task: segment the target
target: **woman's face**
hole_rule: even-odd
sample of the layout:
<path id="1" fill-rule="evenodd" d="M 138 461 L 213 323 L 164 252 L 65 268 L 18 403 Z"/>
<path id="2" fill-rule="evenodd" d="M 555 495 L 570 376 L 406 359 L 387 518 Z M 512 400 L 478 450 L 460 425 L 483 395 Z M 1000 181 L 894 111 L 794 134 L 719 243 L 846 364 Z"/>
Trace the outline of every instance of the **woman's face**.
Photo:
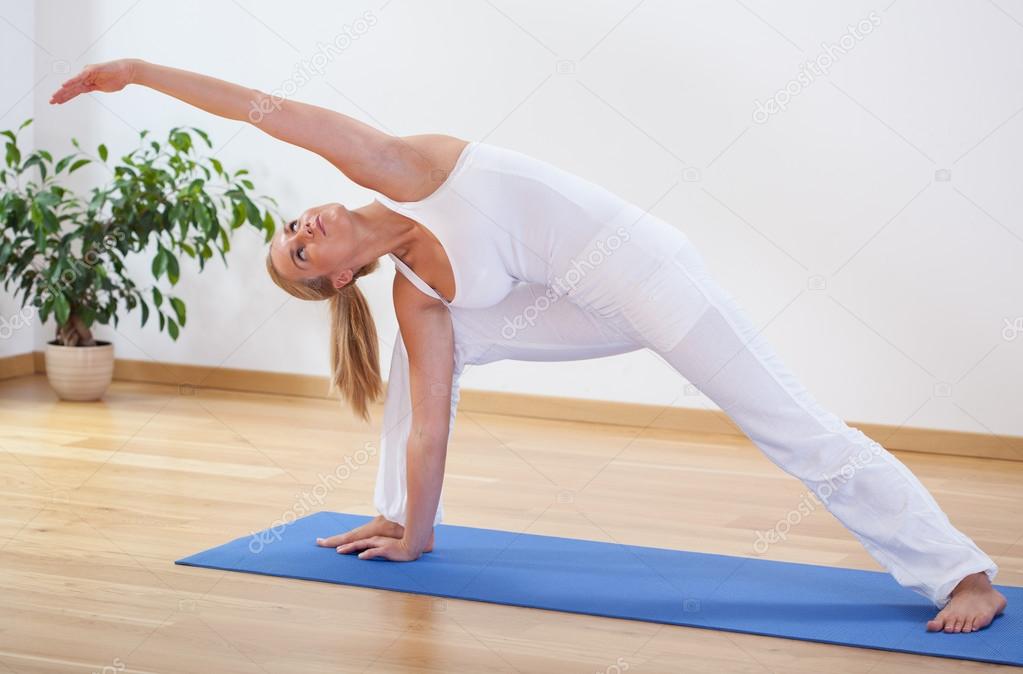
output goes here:
<path id="1" fill-rule="evenodd" d="M 297 219 L 286 223 L 282 231 L 275 235 L 271 242 L 271 257 L 275 268 L 285 278 L 296 281 L 326 277 L 337 287 L 347 284 L 352 278 L 353 270 L 341 267 L 351 257 L 352 225 L 350 212 L 340 203 L 332 203 L 307 209 L 299 215 Z"/>

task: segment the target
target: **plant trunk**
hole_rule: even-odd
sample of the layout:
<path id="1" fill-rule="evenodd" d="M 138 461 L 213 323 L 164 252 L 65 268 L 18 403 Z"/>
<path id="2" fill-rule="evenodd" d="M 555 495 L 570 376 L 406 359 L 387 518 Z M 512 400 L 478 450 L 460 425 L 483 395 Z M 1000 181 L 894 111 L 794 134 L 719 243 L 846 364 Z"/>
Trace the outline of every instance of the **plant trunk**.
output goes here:
<path id="1" fill-rule="evenodd" d="M 72 312 L 67 323 L 58 326 L 57 330 L 56 339 L 64 346 L 95 346 L 96 344 L 91 332 L 78 315 Z"/>

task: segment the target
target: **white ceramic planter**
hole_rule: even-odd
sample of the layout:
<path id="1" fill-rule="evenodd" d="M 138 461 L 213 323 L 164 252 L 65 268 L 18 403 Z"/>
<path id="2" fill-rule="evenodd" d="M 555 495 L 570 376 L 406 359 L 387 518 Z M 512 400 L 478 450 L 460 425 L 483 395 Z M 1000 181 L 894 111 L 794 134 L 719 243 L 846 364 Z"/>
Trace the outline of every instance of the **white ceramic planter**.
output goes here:
<path id="1" fill-rule="evenodd" d="M 102 397 L 112 380 L 114 365 L 114 352 L 112 343 L 97 340 L 96 346 L 80 346 L 68 347 L 52 342 L 47 343 L 45 354 L 45 364 L 48 381 L 60 399 L 75 401 L 89 401 L 98 400 Z"/>

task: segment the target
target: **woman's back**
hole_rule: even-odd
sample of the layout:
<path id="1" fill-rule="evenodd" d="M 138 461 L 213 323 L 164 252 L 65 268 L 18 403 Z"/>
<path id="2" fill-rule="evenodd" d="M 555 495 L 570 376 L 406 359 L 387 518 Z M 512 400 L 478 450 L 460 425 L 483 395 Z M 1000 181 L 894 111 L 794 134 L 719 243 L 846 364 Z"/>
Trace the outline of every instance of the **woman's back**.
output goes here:
<path id="1" fill-rule="evenodd" d="M 587 250 L 601 251 L 595 242 L 624 235 L 651 218 L 644 211 L 604 188 L 571 173 L 520 152 L 481 142 L 468 143 L 445 181 L 430 195 L 416 202 L 401 202 L 382 196 L 377 199 L 387 207 L 426 226 L 444 246 L 456 280 L 456 292 L 451 307 L 489 307 L 503 299 L 516 282 L 545 283 L 560 292 L 572 284 L 572 278 L 585 273 Z"/>

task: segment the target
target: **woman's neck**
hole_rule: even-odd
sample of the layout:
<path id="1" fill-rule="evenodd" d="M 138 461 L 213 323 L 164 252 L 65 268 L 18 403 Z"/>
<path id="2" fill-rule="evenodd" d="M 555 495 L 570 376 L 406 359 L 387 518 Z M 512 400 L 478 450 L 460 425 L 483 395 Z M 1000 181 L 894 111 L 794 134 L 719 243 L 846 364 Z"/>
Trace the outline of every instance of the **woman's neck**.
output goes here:
<path id="1" fill-rule="evenodd" d="M 374 201 L 351 212 L 360 254 L 359 267 L 390 252 L 404 261 L 409 257 L 415 257 L 415 252 L 419 250 L 426 234 L 418 222 L 389 209 L 378 201 Z"/>

